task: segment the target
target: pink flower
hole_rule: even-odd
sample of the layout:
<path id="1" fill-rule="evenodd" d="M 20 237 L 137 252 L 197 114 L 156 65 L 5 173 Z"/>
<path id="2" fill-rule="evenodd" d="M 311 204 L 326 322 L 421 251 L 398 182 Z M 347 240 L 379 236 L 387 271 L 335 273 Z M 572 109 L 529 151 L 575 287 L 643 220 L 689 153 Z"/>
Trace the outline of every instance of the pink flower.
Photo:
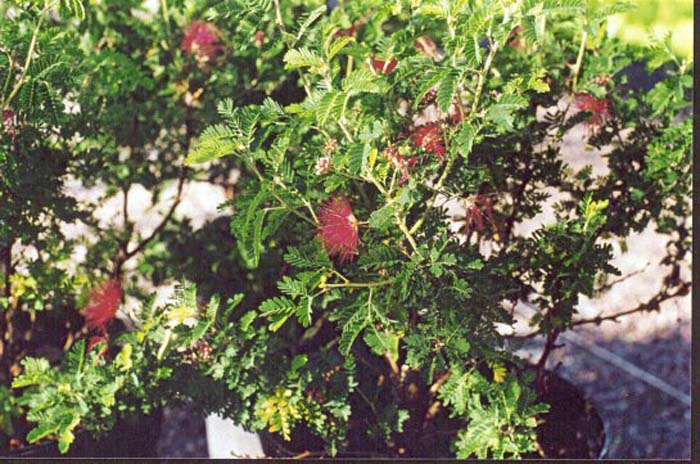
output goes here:
<path id="1" fill-rule="evenodd" d="M 95 329 L 106 333 L 106 325 L 113 319 L 120 304 L 122 290 L 119 283 L 115 279 L 111 279 L 104 282 L 90 294 L 88 304 L 83 310 L 83 316 L 85 317 L 87 329 Z"/>
<path id="2" fill-rule="evenodd" d="M 575 95 L 574 106 L 576 110 L 591 113 L 591 116 L 586 121 L 586 125 L 591 126 L 599 126 L 612 115 L 608 98 L 598 98 L 586 93 L 580 93 Z"/>
<path id="3" fill-rule="evenodd" d="M 413 131 L 412 136 L 414 145 L 423 149 L 426 151 L 435 155 L 442 161 L 446 153 L 446 149 L 440 133 L 440 129 L 438 123 L 431 123 L 419 127 Z"/>
<path id="4" fill-rule="evenodd" d="M 374 72 L 382 72 L 385 76 L 390 74 L 394 69 L 396 67 L 397 63 L 396 59 L 392 58 L 388 61 L 380 60 L 372 57 L 371 62 L 371 66 Z"/>
<path id="5" fill-rule="evenodd" d="M 359 243 L 358 226 L 358 222 L 353 213 L 349 202 L 347 198 L 343 196 L 333 196 L 322 205 L 317 215 L 319 223 L 319 228 L 318 233 L 324 247 L 329 256 L 335 257 L 339 257 L 341 264 L 347 261 L 351 261 L 357 253 Z"/>
<path id="6" fill-rule="evenodd" d="M 209 23 L 201 21 L 193 21 L 188 28 L 182 43 L 182 48 L 183 52 L 196 55 L 198 61 L 202 66 L 208 62 L 215 62 L 217 55 L 224 50 L 223 46 L 219 44 L 220 37 L 217 29 Z"/>

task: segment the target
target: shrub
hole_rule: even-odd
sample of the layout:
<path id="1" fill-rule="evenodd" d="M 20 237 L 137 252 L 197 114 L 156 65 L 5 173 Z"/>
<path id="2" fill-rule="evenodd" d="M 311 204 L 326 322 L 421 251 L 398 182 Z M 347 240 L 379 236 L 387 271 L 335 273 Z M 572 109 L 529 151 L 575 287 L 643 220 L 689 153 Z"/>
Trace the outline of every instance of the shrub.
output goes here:
<path id="1" fill-rule="evenodd" d="M 649 48 L 627 46 L 604 35 L 605 20 L 622 7 L 581 1 L 447 1 L 347 2 L 329 11 L 321 2 L 272 1 L 246 3 L 230 2 L 209 10 L 212 19 L 234 23 L 238 42 L 250 44 L 243 66 L 260 67 L 259 57 L 279 57 L 264 64 L 266 84 L 242 77 L 244 89 L 217 88 L 219 120 L 203 130 L 191 148 L 195 116 L 186 108 L 186 139 L 163 150 L 176 158 L 186 149 L 189 166 L 230 158 L 241 172 L 232 200 L 220 206 L 230 213 L 231 242 L 203 231 L 190 236 L 188 227 L 164 223 L 160 237 L 169 252 L 146 254 L 140 264 L 156 280 L 188 276 L 209 296 L 219 293 L 230 299 L 221 313 L 216 297 L 205 308 L 198 304 L 192 286 L 160 310 L 147 305 L 134 329 L 109 343 L 122 348 L 112 362 L 90 351 L 84 368 L 97 370 L 93 387 L 101 392 L 82 401 L 105 408 L 82 410 L 65 390 L 43 396 L 41 386 L 70 384 L 77 368 L 72 360 L 54 369 L 38 360 L 27 360 L 14 386 L 32 386 L 22 397 L 32 421 L 48 410 L 54 419 L 31 437 L 56 435 L 64 450 L 76 425 L 101 430 L 107 410 L 187 399 L 208 412 L 219 411 L 251 430 L 267 430 L 289 440 L 309 432 L 321 438 L 329 455 L 348 449 L 393 456 L 425 455 L 429 438 L 452 428 L 452 452 L 458 457 L 520 457 L 536 451 L 536 421 L 548 408 L 537 399 L 546 387 L 546 362 L 561 333 L 579 324 L 602 322 L 619 314 L 587 320 L 576 316 L 579 296 L 603 291 L 614 274 L 612 244 L 652 224 L 669 237 L 668 274 L 655 298 L 624 313 L 656 309 L 661 301 L 687 292 L 690 284 L 680 279 L 680 268 L 690 249 L 690 121 L 676 118 L 689 107 L 690 66 L 671 55 L 666 41 Z M 594 177 L 590 168 L 572 169 L 563 158 L 563 135 L 578 124 L 586 124 L 588 144 L 613 147 L 607 156 L 607 174 Z M 216 69 L 230 58 L 212 59 L 224 27 L 206 27 L 204 49 L 191 46 L 202 24 L 193 22 L 180 49 L 196 59 L 192 71 L 223 79 L 241 69 Z M 516 304 L 526 301 L 537 309 L 529 324 L 545 341 L 544 351 L 532 370 L 515 355 L 519 340 L 501 329 L 514 324 Z M 642 61 L 663 73 L 650 90 L 640 90 L 628 77 L 630 66 Z M 553 206 L 556 220 L 526 235 L 519 227 L 542 212 L 553 189 L 563 195 Z M 160 128 L 171 114 L 146 120 L 149 127 Z M 221 172 L 208 163 L 191 174 Z M 71 356 L 82 360 L 83 346 L 75 344 Z M 146 107 L 155 113 L 163 103 L 155 99 Z M 40 377 L 29 374 L 41 362 Z"/>

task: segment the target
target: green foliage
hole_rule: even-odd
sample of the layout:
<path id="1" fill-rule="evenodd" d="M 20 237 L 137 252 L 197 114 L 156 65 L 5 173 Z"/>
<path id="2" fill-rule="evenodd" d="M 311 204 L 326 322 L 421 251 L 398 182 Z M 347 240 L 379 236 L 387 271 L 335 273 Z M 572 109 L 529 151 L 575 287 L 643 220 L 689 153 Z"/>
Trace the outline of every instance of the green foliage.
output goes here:
<path id="1" fill-rule="evenodd" d="M 529 405 L 523 397 L 521 387 L 517 380 L 510 376 L 502 383 L 487 385 L 484 379 L 477 374 L 471 374 L 477 377 L 469 386 L 459 388 L 458 396 L 464 395 L 470 397 L 467 401 L 469 405 L 468 412 L 470 420 L 468 430 L 460 432 L 455 444 L 457 457 L 462 459 L 474 456 L 480 459 L 502 459 L 506 457 L 520 458 L 525 452 L 534 451 L 536 416 L 547 411 L 548 407 L 543 404 Z M 487 407 L 482 404 L 481 395 L 487 398 Z"/>
<path id="2" fill-rule="evenodd" d="M 56 438 L 60 452 L 65 453 L 75 438 L 74 431 L 78 425 L 85 421 L 90 422 L 99 421 L 101 427 L 109 427 L 113 422 L 112 409 L 115 405 L 115 395 L 123 386 L 126 380 L 124 371 L 125 363 L 129 358 L 125 355 L 118 356 L 111 366 L 102 366 L 96 351 L 85 354 L 85 341 L 81 340 L 67 353 L 63 370 L 51 369 L 47 360 L 41 359 L 25 358 L 22 363 L 24 372 L 13 381 L 13 388 L 29 388 L 19 401 L 20 405 L 28 407 L 27 420 L 38 424 L 27 434 L 27 442 L 33 443 L 50 436 Z M 121 350 L 125 353 L 127 345 Z"/>
<path id="3" fill-rule="evenodd" d="M 79 327 L 88 284 L 98 276 L 115 275 L 127 292 L 144 298 L 137 276 L 158 284 L 187 277 L 198 284 L 178 288 L 172 301 L 158 307 L 146 300 L 131 329 L 109 341 L 105 356 L 76 342 L 60 365 L 29 357 L 13 383 L 33 428 L 29 441 L 53 438 L 65 452 L 78 428 L 101 433 L 121 417 L 182 400 L 231 418 L 249 430 L 265 430 L 289 441 L 297 431 L 321 437 L 330 456 L 362 446 L 384 456 L 421 456 L 419 434 L 431 426 L 436 404 L 453 423 L 452 452 L 461 458 L 520 458 L 535 450 L 537 418 L 547 410 L 537 399 L 542 385 L 510 365 L 519 361 L 501 327 L 515 324 L 509 308 L 519 300 L 533 301 L 539 310 L 529 323 L 552 343 L 576 322 L 579 295 L 592 295 L 607 276 L 616 274 L 610 239 L 622 240 L 652 223 L 678 251 L 666 261 L 675 267 L 690 248 L 690 122 L 682 116 L 689 108 L 692 79 L 689 63 L 676 59 L 667 39 L 647 48 L 625 46 L 605 35 L 606 18 L 623 8 L 586 0 L 468 1 L 347 1 L 330 10 L 319 0 L 192 2 L 146 12 L 138 0 L 81 5 L 73 0 L 56 3 L 62 15 L 17 3 L 17 22 L 0 19 L 0 86 L 0 103 L 17 118 L 0 129 L 1 256 L 5 259 L 2 310 L 10 314 L 41 311 Z M 219 207 L 224 216 L 197 230 L 175 214 L 186 178 L 225 184 L 231 199 Z M 141 185 L 158 200 L 167 185 L 175 183 L 178 195 L 152 236 L 135 234 L 126 193 Z M 578 123 L 586 124 L 589 145 L 612 147 L 605 155 L 609 172 L 593 178 L 591 169 L 568 166 L 562 153 L 564 135 Z M 191 23 L 205 19 L 216 29 L 221 54 L 204 59 L 183 46 Z M 65 239 L 60 226 L 78 219 L 99 236 L 97 243 L 87 243 L 87 259 L 76 269 L 66 267 L 80 240 Z M 543 211 L 550 188 L 567 194 L 555 206 L 555 220 L 526 235 L 517 227 Z M 640 61 L 663 70 L 653 88 L 641 93 L 625 70 Z M 68 175 L 88 186 L 104 185 L 104 193 L 94 202 L 70 199 L 62 188 Z M 105 229 L 93 212 L 96 205 L 120 194 L 124 213 Z M 42 249 L 41 257 L 25 266 L 12 247 L 20 243 Z M 595 104 L 575 115 L 582 97 Z M 454 216 L 449 205 L 460 204 L 463 216 Z M 233 187 L 228 183 L 234 167 L 240 176 Z M 124 263 L 138 260 L 135 273 Z M 201 305 L 196 287 L 209 303 Z"/>

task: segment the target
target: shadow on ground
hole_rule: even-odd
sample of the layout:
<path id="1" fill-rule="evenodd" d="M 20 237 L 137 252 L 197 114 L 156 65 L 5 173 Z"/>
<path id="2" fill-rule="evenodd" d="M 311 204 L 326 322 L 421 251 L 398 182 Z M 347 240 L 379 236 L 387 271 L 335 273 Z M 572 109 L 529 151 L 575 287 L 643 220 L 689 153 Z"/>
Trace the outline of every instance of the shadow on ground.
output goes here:
<path id="1" fill-rule="evenodd" d="M 551 368 L 559 365 L 558 372 L 581 388 L 594 404 L 606 424 L 608 435 L 608 458 L 625 458 L 686 459 L 690 457 L 690 408 L 682 402 L 592 354 L 584 348 L 569 343 L 562 347 L 550 357 Z M 578 334 L 664 381 L 687 395 L 690 395 L 690 340 L 684 333 L 683 326 L 666 329 L 643 340 L 631 341 L 616 339 L 604 340 L 594 328 L 578 331 Z M 538 345 L 534 343 L 527 350 L 538 353 Z"/>

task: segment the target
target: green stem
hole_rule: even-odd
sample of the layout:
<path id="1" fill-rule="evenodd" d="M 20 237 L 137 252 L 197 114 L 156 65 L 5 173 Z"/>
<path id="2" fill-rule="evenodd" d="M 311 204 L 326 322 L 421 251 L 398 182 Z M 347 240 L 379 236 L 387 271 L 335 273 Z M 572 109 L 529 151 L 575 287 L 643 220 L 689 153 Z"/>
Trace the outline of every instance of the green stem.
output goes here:
<path id="1" fill-rule="evenodd" d="M 568 113 L 569 108 L 573 102 L 578 83 L 578 79 L 579 75 L 585 50 L 585 46 L 587 41 L 587 32 L 583 30 L 582 38 L 573 72 L 571 90 L 566 109 L 564 112 L 564 114 Z"/>
<path id="2" fill-rule="evenodd" d="M 9 104 L 19 91 L 24 84 L 28 73 L 34 51 L 35 50 L 39 31 L 43 23 L 46 14 L 52 3 L 47 3 L 41 13 L 38 21 L 31 36 L 30 44 L 20 78 L 3 104 L 1 109 L 5 110 L 9 108 Z"/>
<path id="3" fill-rule="evenodd" d="M 472 114 L 476 113 L 477 108 L 481 97 L 486 80 L 494 59 L 496 53 L 497 45 L 490 40 L 489 41 L 489 53 L 485 62 L 484 67 L 482 71 L 479 75 L 479 78 L 476 91 L 472 105 L 471 112 Z"/>
<path id="4" fill-rule="evenodd" d="M 397 214 L 396 217 L 400 229 L 404 234 L 409 242 L 414 252 L 419 256 L 422 256 L 418 250 L 416 242 L 411 233 L 408 229 L 405 223 L 405 218 L 400 218 Z"/>
<path id="5" fill-rule="evenodd" d="M 172 41 L 172 36 L 169 15 L 169 11 L 168 7 L 167 0 L 161 0 L 161 8 L 164 21 L 166 25 L 166 32 L 168 40 L 168 46 L 169 48 Z"/>
<path id="6" fill-rule="evenodd" d="M 307 222 L 315 227 L 317 226 L 317 222 L 300 213 L 294 208 L 290 207 L 288 203 L 275 192 L 271 188 L 269 191 L 271 194 L 282 206 L 301 219 Z M 246 163 L 251 170 L 256 176 L 260 182 L 264 182 L 264 178 L 258 169 L 253 160 L 245 159 Z"/>

